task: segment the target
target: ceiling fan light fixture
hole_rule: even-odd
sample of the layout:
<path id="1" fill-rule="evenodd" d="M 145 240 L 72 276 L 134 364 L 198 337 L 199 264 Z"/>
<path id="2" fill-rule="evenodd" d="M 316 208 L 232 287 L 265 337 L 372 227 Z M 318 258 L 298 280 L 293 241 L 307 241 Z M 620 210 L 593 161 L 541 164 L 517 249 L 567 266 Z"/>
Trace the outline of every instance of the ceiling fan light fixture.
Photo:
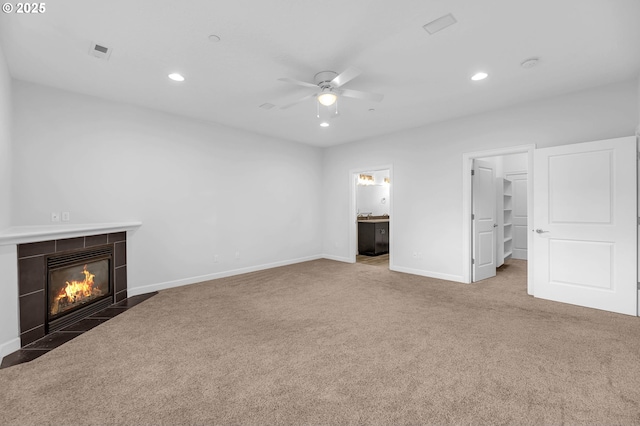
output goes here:
<path id="1" fill-rule="evenodd" d="M 328 91 L 321 93 L 317 98 L 319 103 L 325 106 L 329 106 L 333 105 L 336 101 L 337 100 L 337 96 L 333 93 L 332 93 Z"/>

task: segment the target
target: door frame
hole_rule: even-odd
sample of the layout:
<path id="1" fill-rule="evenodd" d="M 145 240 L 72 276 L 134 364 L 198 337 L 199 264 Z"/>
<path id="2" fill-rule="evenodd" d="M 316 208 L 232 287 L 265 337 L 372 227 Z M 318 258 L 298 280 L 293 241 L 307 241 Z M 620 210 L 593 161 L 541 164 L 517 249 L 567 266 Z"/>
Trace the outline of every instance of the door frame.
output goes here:
<path id="1" fill-rule="evenodd" d="M 500 148 L 482 151 L 463 153 L 462 182 L 462 252 L 463 272 L 462 277 L 464 283 L 472 284 L 472 247 L 473 241 L 472 230 L 472 177 L 471 173 L 473 166 L 473 160 L 488 157 L 525 153 L 527 154 L 527 165 L 529 176 L 527 184 L 527 213 L 529 218 L 533 218 L 533 155 L 536 144 L 529 144 Z M 527 265 L 527 293 L 533 296 L 533 259 L 529 258 Z M 527 242 L 529 251 L 532 249 L 533 240 L 532 235 L 528 232 Z"/>
<path id="2" fill-rule="evenodd" d="M 357 206 L 356 199 L 358 175 L 365 172 L 372 172 L 385 170 L 389 170 L 390 185 L 389 190 L 389 270 L 393 267 L 393 241 L 394 237 L 393 226 L 394 217 L 393 213 L 394 195 L 394 187 L 393 164 L 379 165 L 369 167 L 360 167 L 356 169 L 350 169 L 348 177 L 349 179 L 349 241 L 348 245 L 349 249 L 349 254 L 348 258 L 351 264 L 356 262 L 357 240 Z"/>

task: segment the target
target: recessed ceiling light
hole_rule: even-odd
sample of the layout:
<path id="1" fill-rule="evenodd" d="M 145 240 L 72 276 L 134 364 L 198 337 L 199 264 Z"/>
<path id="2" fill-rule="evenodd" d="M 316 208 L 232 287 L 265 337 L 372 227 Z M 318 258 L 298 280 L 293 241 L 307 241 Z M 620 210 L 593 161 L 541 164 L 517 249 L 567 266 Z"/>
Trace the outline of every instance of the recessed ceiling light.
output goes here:
<path id="1" fill-rule="evenodd" d="M 172 80 L 180 82 L 184 81 L 185 79 L 181 74 L 177 73 L 172 73 L 167 76 Z"/>
<path id="2" fill-rule="evenodd" d="M 476 81 L 478 81 L 486 79 L 488 76 L 488 74 L 484 72 L 478 72 L 472 76 L 471 79 L 471 80 Z"/>
<path id="3" fill-rule="evenodd" d="M 538 63 L 540 58 L 534 57 L 524 60 L 520 65 L 522 65 L 520 66 L 527 69 L 535 67 Z"/>
<path id="4" fill-rule="evenodd" d="M 212 34 L 208 36 L 209 41 L 213 43 L 216 43 L 221 41 L 221 40 L 220 36 L 213 34 Z"/>
<path id="5" fill-rule="evenodd" d="M 329 123 L 325 122 L 321 122 L 323 123 L 320 123 L 320 126 L 325 128 L 328 127 L 329 127 Z"/>

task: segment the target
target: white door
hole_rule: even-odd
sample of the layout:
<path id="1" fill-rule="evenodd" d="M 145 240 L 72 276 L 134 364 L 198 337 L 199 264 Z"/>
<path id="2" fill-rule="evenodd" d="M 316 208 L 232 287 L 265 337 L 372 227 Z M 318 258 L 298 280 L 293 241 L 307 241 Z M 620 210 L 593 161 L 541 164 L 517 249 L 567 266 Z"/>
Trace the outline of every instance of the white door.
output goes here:
<path id="1" fill-rule="evenodd" d="M 526 260 L 527 258 L 527 240 L 529 229 L 528 225 L 527 194 L 527 172 L 520 172 L 518 173 L 507 173 L 505 178 L 512 182 L 512 234 L 513 238 L 512 243 L 512 258 Z"/>
<path id="2" fill-rule="evenodd" d="M 490 162 L 479 160 L 473 160 L 472 194 L 473 202 L 473 278 L 474 282 L 496 276 L 495 242 L 497 222 L 496 221 L 496 207 L 495 172 L 494 167 Z"/>
<path id="3" fill-rule="evenodd" d="M 534 295 L 541 298 L 637 316 L 637 302 L 636 179 L 636 143 L 634 137 L 629 137 L 534 150 L 534 215 L 532 229 L 535 233 L 532 253 L 534 268 Z"/>

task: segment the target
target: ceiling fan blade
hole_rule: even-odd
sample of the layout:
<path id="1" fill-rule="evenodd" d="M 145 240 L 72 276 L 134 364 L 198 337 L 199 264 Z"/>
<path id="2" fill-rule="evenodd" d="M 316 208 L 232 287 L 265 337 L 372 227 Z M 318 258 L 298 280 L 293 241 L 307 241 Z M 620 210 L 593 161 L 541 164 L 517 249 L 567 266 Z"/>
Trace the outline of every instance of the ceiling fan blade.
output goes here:
<path id="1" fill-rule="evenodd" d="M 343 85 L 361 74 L 360 70 L 354 67 L 349 67 L 344 71 L 333 79 L 330 83 L 335 87 L 339 87 Z"/>
<path id="2" fill-rule="evenodd" d="M 309 83 L 297 80 L 290 78 L 279 78 L 278 80 L 280 81 L 305 87 L 319 88 L 316 84 Z"/>
<path id="3" fill-rule="evenodd" d="M 286 104 L 280 107 L 280 109 L 286 109 L 291 107 L 306 100 L 317 96 L 317 93 L 313 93 L 313 94 L 308 95 L 301 98 L 295 101 L 288 104 Z"/>
<path id="4" fill-rule="evenodd" d="M 384 95 L 380 94 L 359 91 L 355 90 L 347 89 L 342 89 L 338 92 L 343 96 L 353 98 L 378 102 L 382 101 Z"/>

